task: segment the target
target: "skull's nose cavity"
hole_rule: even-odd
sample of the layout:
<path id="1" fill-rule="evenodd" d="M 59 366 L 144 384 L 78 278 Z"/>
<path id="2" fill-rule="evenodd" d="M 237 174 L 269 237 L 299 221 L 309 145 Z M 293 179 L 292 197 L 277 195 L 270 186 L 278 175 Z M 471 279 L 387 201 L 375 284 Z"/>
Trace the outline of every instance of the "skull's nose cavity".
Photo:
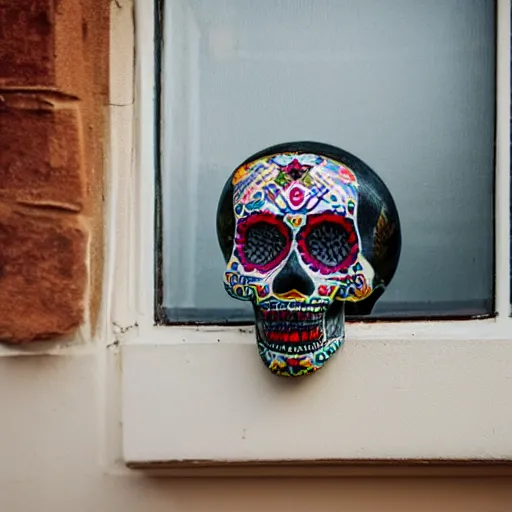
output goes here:
<path id="1" fill-rule="evenodd" d="M 275 278 L 272 285 L 274 294 L 279 295 L 295 290 L 307 296 L 311 295 L 315 291 L 315 286 L 312 280 L 302 268 L 298 260 L 296 253 L 292 252 L 284 266 Z"/>

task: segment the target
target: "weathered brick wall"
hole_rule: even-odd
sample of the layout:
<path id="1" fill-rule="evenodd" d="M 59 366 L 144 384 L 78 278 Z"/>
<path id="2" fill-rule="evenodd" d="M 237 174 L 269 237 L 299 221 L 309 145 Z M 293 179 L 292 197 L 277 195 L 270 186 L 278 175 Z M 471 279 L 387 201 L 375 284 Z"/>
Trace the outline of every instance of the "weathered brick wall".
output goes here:
<path id="1" fill-rule="evenodd" d="M 108 96 L 108 0 L 0 0 L 0 341 L 10 343 L 47 339 L 73 332 L 88 315 L 94 328 L 100 299 L 103 141 L 105 132 L 105 108 Z"/>

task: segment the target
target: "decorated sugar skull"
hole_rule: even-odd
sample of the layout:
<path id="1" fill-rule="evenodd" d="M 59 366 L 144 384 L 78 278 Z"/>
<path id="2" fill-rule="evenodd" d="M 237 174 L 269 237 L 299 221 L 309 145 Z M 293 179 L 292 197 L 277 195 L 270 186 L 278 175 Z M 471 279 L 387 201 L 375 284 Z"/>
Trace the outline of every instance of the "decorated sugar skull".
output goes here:
<path id="1" fill-rule="evenodd" d="M 257 344 L 260 356 L 272 373 L 283 376 L 299 376 L 319 370 L 344 343 L 344 314 L 363 315 L 369 313 L 393 276 L 399 260 L 401 241 L 399 218 L 392 196 L 383 182 L 366 164 L 353 155 L 333 146 L 309 142 L 298 142 L 273 146 L 250 157 L 235 170 L 227 182 L 220 199 L 217 220 L 218 239 L 227 264 L 224 276 L 225 289 L 233 298 L 252 302 L 255 311 Z"/>

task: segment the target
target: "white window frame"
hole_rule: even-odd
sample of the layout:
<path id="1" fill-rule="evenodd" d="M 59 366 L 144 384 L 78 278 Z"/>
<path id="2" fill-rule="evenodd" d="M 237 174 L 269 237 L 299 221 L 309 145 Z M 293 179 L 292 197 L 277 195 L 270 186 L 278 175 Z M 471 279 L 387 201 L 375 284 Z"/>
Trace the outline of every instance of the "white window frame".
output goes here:
<path id="1" fill-rule="evenodd" d="M 304 379 L 281 379 L 270 374 L 258 359 L 253 328 L 213 326 L 156 326 L 154 321 L 155 251 L 155 141 L 158 135 L 155 121 L 154 0 L 135 0 L 135 68 L 133 64 L 132 22 L 129 10 L 112 7 L 111 71 L 109 217 L 107 273 L 107 314 L 115 343 L 120 348 L 122 368 L 122 458 L 129 467 L 147 467 L 265 463 L 273 466 L 286 463 L 342 463 L 408 460 L 507 461 L 512 459 L 512 320 L 510 313 L 509 245 L 510 163 L 510 0 L 498 0 L 496 192 L 496 318 L 457 321 L 348 323 L 345 346 L 321 372 Z"/>

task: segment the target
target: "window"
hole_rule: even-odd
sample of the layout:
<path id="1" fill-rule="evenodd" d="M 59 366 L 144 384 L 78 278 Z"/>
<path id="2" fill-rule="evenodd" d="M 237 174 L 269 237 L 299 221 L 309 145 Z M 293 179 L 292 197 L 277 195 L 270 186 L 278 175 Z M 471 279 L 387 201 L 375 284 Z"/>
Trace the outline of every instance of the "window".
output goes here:
<path id="1" fill-rule="evenodd" d="M 250 1 L 166 0 L 164 12 L 161 95 L 162 111 L 161 225 L 162 229 L 161 319 L 164 323 L 196 321 L 210 322 L 252 320 L 253 313 L 250 304 L 233 301 L 225 292 L 221 278 L 225 265 L 216 241 L 215 220 L 218 197 L 231 171 L 248 156 L 268 146 L 292 140 L 314 140 L 340 146 L 364 159 L 389 185 L 400 212 L 403 236 L 402 259 L 390 287 L 377 303 L 373 317 L 467 316 L 493 314 L 493 210 L 495 115 L 495 2 L 490 0 L 430 2 L 426 0 L 369 0 L 356 5 L 348 0 L 282 0 L 261 5 Z"/>
<path id="2" fill-rule="evenodd" d="M 367 40 L 354 31 L 345 47 L 315 24 L 351 16 L 343 1 L 323 0 L 311 27 L 317 37 L 306 45 L 298 7 L 309 10 L 314 2 L 275 2 L 275 17 L 251 2 L 167 0 L 164 6 L 149 1 L 136 1 L 136 101 L 134 115 L 136 157 L 131 178 L 115 180 L 113 206 L 120 224 L 111 263 L 117 276 L 112 315 L 117 325 L 134 327 L 121 332 L 124 458 L 132 467 L 151 463 L 345 460 L 436 459 L 508 459 L 512 454 L 510 384 L 512 361 L 512 326 L 509 319 L 510 5 L 508 0 L 491 1 L 385 2 L 357 3 L 358 22 L 366 26 Z M 300 382 L 270 376 L 258 359 L 252 326 L 220 325 L 219 318 L 250 320 L 221 290 L 222 261 L 213 230 L 205 227 L 218 196 L 215 192 L 237 164 L 254 151 L 283 139 L 302 138 L 306 135 L 339 145 L 367 160 L 386 181 L 397 199 L 408 245 L 392 288 L 376 315 L 438 318 L 426 321 L 350 323 L 344 350 L 321 372 Z M 292 57 L 300 50 L 300 57 L 330 61 L 329 75 L 338 79 L 343 70 L 335 58 L 349 60 L 356 53 L 367 59 L 360 79 L 350 86 L 363 104 L 325 113 L 326 125 L 319 128 L 316 116 L 322 97 L 336 99 L 330 83 L 323 89 L 308 75 L 287 95 L 277 85 L 261 91 L 266 108 L 275 110 L 277 98 L 291 108 L 311 90 L 317 92 L 303 121 L 298 114 L 277 116 L 280 124 L 261 133 L 262 114 L 245 102 L 242 89 L 228 98 L 221 85 L 247 82 L 254 58 L 276 68 L 283 57 L 282 79 L 290 73 Z M 275 52 L 256 27 L 288 20 L 277 40 L 284 53 Z M 119 176 L 132 151 L 131 145 L 121 141 L 113 146 L 113 176 Z M 163 156 L 159 189 L 154 178 L 158 160 L 154 147 L 158 141 Z M 155 59 L 154 29 L 164 40 L 162 61 Z M 237 114 L 256 120 L 247 130 L 237 129 Z M 378 90 L 387 100 L 381 105 L 370 79 L 378 66 Z M 123 133 L 131 119 L 116 119 L 112 134 Z M 163 85 L 157 88 L 155 62 L 162 63 Z M 238 107 L 225 119 L 216 119 L 232 103 Z M 163 308 L 164 317 L 155 318 L 155 296 Z M 113 28 L 113 46 L 119 45 L 121 28 Z M 259 94 L 263 81 L 259 78 L 250 94 Z M 233 139 L 232 149 L 222 144 L 226 133 Z M 163 273 L 154 279 L 155 265 L 161 262 Z M 160 196 L 159 215 L 153 216 L 155 200 Z M 203 320 L 211 325 L 176 325 Z M 165 14 L 163 32 L 155 21 Z M 163 139 L 156 129 L 161 114 Z M 400 97 L 393 100 L 393 87 L 399 87 Z M 409 172 L 414 184 L 404 187 Z M 421 169 L 423 181 L 411 169 Z M 412 149 L 402 141 L 413 138 Z M 174 291 L 184 289 L 183 301 Z M 438 319 L 448 315 L 462 320 Z M 354 120 L 363 111 L 365 120 Z M 204 219 L 197 204 L 205 207 Z"/>

